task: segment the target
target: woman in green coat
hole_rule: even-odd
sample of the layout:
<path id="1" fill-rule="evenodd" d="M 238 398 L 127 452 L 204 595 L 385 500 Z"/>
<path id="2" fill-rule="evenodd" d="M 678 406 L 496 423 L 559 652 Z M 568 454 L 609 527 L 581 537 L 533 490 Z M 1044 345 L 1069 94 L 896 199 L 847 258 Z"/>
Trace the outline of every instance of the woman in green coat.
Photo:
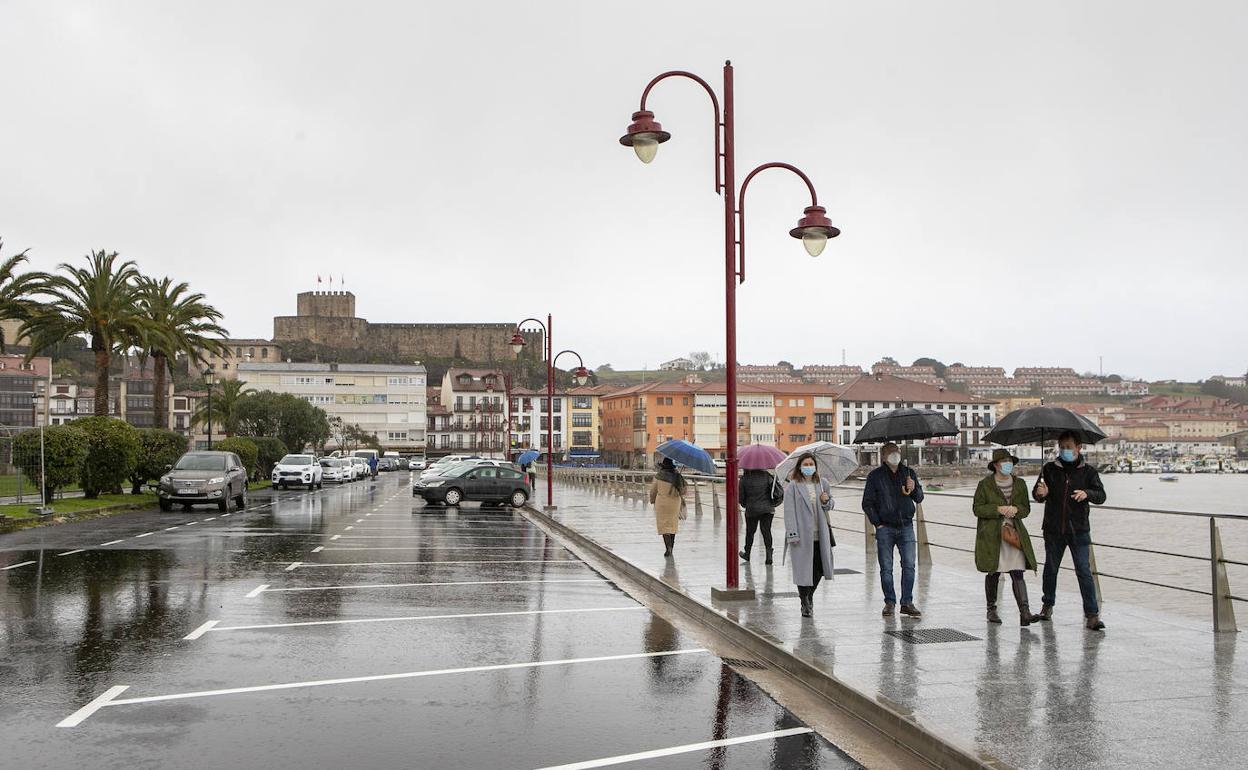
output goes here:
<path id="1" fill-rule="evenodd" d="M 1027 484 L 1012 473 L 1019 459 L 1005 449 L 994 450 L 988 469 L 993 472 L 979 482 L 973 501 L 973 511 L 977 519 L 975 557 L 977 570 L 986 573 L 985 590 L 987 605 L 987 621 L 1001 624 L 996 608 L 1001 572 L 1010 573 L 1013 592 L 1020 614 L 1020 625 L 1025 626 L 1040 619 L 1030 612 L 1024 576 L 1024 570 L 1036 570 L 1037 564 L 1030 537 L 1023 521 L 1030 513 L 1030 501 Z M 1004 530 L 1012 527 L 1017 534 L 1021 549 L 1005 539 Z"/>

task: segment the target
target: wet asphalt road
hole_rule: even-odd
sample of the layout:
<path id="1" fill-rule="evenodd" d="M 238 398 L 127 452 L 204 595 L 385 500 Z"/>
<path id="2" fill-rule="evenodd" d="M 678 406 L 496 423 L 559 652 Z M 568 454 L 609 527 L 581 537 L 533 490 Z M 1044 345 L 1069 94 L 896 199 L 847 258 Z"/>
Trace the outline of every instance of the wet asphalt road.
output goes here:
<path id="1" fill-rule="evenodd" d="M 460 510 L 426 506 L 411 497 L 406 473 L 336 488 L 254 494 L 249 509 L 224 515 L 207 508 L 161 514 L 154 510 L 0 536 L 0 732 L 4 767 L 295 767 L 526 768 L 619 766 L 629 768 L 842 768 L 855 763 L 681 631 L 651 613 L 510 509 L 465 504 Z"/>

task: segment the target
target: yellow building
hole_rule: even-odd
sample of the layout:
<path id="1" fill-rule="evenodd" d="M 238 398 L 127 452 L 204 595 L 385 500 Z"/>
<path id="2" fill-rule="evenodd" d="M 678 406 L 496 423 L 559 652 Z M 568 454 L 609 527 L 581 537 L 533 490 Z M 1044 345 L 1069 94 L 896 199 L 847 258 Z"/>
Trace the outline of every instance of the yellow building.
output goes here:
<path id="1" fill-rule="evenodd" d="M 1041 397 L 1035 396 L 1000 396 L 997 411 L 999 418 L 1019 409 L 1029 408 L 1042 405 L 1042 401 Z"/>
<path id="2" fill-rule="evenodd" d="M 601 437 L 600 409 L 602 396 L 614 392 L 615 388 L 605 385 L 575 387 L 568 392 L 569 409 L 568 444 L 569 449 L 567 459 L 572 462 L 585 462 L 594 463 L 600 460 L 602 443 Z"/>

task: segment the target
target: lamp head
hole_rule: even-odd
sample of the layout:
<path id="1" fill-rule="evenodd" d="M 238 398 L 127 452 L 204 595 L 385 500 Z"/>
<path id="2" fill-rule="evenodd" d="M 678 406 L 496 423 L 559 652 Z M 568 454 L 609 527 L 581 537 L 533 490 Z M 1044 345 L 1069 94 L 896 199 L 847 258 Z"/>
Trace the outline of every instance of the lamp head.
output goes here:
<path id="1" fill-rule="evenodd" d="M 588 369 L 583 366 L 579 366 L 573 373 L 574 380 L 578 386 L 583 386 L 588 383 L 590 376 Z"/>
<path id="2" fill-rule="evenodd" d="M 811 257 L 818 257 L 823 251 L 828 239 L 836 237 L 840 234 L 840 230 L 832 225 L 824 207 L 813 205 L 805 208 L 803 216 L 799 220 L 797 227 L 789 231 L 792 237 L 802 240 L 804 246 Z"/>
<path id="3" fill-rule="evenodd" d="M 671 136 L 668 132 L 662 130 L 661 124 L 654 120 L 654 114 L 646 109 L 632 113 L 632 122 L 628 127 L 625 135 L 620 138 L 620 143 L 633 148 L 638 158 L 644 163 L 650 163 L 657 153 L 658 145 L 669 140 Z"/>
<path id="4" fill-rule="evenodd" d="M 519 355 L 523 350 L 527 343 L 523 335 L 518 330 L 512 337 L 509 344 L 514 354 Z"/>

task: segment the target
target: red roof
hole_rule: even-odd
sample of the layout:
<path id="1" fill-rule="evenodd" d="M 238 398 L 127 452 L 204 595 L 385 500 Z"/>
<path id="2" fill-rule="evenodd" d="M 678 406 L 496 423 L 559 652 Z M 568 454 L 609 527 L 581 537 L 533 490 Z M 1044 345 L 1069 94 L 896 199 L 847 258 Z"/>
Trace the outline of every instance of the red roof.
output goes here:
<path id="1" fill-rule="evenodd" d="M 839 401 L 866 401 L 943 403 L 996 404 L 995 400 L 925 384 L 911 379 L 890 375 L 863 375 L 844 385 L 838 396 Z"/>

